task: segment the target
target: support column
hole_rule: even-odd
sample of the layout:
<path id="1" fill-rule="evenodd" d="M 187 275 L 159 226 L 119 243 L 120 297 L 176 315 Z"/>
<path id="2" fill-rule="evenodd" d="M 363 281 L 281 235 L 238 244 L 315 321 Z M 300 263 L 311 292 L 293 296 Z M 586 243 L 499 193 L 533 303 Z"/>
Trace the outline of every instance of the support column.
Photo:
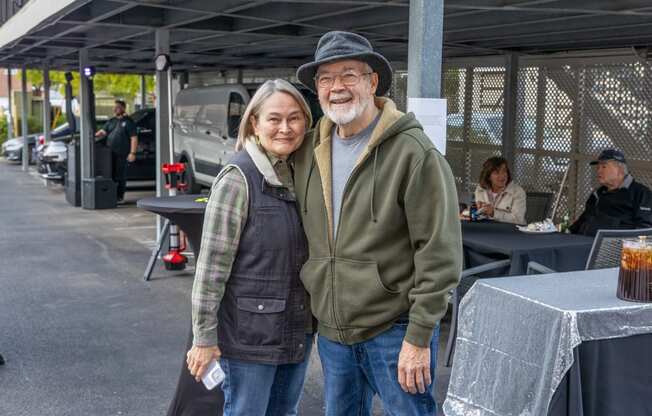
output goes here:
<path id="1" fill-rule="evenodd" d="M 155 93 L 156 103 L 156 196 L 161 196 L 169 194 L 164 188 L 165 182 L 161 169 L 162 163 L 168 163 L 170 159 L 170 153 L 169 148 L 170 140 L 169 133 L 168 100 L 168 76 L 166 71 L 156 71 Z M 155 57 L 161 54 L 169 54 L 170 50 L 170 34 L 168 29 L 157 29 L 155 35 Z M 157 241 L 160 237 L 162 226 L 161 217 L 157 215 Z"/>
<path id="2" fill-rule="evenodd" d="M 44 137 L 46 142 L 49 142 L 51 139 L 51 126 L 52 122 L 51 117 L 50 89 L 51 85 L 49 73 L 49 65 L 47 62 L 43 70 L 43 76 L 44 80 L 43 87 L 43 119 Z"/>
<path id="3" fill-rule="evenodd" d="M 507 160 L 510 166 L 514 167 L 515 161 L 515 155 L 516 145 L 515 145 L 518 92 L 518 80 L 519 64 L 518 55 L 514 54 L 506 55 L 505 89 L 504 94 L 503 127 L 503 133 L 502 154 Z"/>
<path id="4" fill-rule="evenodd" d="M 88 83 L 84 82 L 84 67 L 88 66 L 89 62 L 88 55 L 88 49 L 79 49 L 79 73 L 80 85 L 79 89 L 80 115 L 80 158 L 81 175 L 82 185 L 84 180 L 93 176 L 92 167 L 92 159 L 90 137 L 95 132 L 91 132 L 90 107 L 90 95 L 88 89 Z M 82 186 L 82 201 L 84 201 L 84 186 Z"/>
<path id="5" fill-rule="evenodd" d="M 11 68 L 7 68 L 7 78 L 8 100 L 8 112 L 7 127 L 8 139 L 14 137 L 14 127 L 13 123 L 14 121 L 12 104 L 13 100 L 12 93 L 12 72 Z"/>
<path id="6" fill-rule="evenodd" d="M 141 109 L 145 109 L 147 107 L 146 102 L 147 104 L 147 91 L 145 74 L 142 74 L 141 77 L 140 94 L 141 92 Z"/>
<path id="7" fill-rule="evenodd" d="M 443 33 L 443 22 L 444 0 L 410 0 L 409 17 L 408 79 L 407 97 L 418 98 L 440 98 L 442 63 Z"/>
<path id="8" fill-rule="evenodd" d="M 29 152 L 28 135 L 28 124 L 27 120 L 28 116 L 28 112 L 27 81 L 26 68 L 22 66 L 21 73 L 21 84 L 22 90 L 21 99 L 22 103 L 21 108 L 21 134 L 23 138 L 22 163 L 22 170 L 27 172 L 29 163 Z"/>
<path id="9" fill-rule="evenodd" d="M 156 196 L 162 196 L 167 193 L 164 186 L 164 178 L 161 171 L 161 167 L 162 163 L 168 163 L 170 159 L 169 148 L 170 139 L 169 134 L 168 99 L 168 87 L 167 72 L 157 71 L 156 76 L 155 94 L 156 98 Z M 169 54 L 169 30 L 165 29 L 160 29 L 156 31 L 155 57 L 161 54 Z"/>

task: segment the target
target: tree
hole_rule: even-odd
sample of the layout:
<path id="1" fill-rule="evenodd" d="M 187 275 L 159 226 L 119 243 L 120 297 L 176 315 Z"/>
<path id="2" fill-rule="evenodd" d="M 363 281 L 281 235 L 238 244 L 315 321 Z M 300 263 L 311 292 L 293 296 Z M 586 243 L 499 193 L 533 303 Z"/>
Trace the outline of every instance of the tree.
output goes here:
<path id="1" fill-rule="evenodd" d="M 94 76 L 94 88 L 96 93 L 103 92 L 108 94 L 116 98 L 120 98 L 126 101 L 132 101 L 136 96 L 140 94 L 140 85 L 141 87 L 140 75 L 132 74 L 123 74 L 99 73 Z M 62 95 L 65 93 L 65 76 L 63 71 L 50 71 L 50 79 L 52 88 L 57 88 Z M 28 81 L 35 87 L 42 88 L 44 82 L 42 70 L 28 70 L 27 75 Z M 74 73 L 72 83 L 74 95 L 79 91 L 79 74 Z M 154 77 L 150 75 L 145 76 L 147 91 L 152 91 L 154 87 Z"/>

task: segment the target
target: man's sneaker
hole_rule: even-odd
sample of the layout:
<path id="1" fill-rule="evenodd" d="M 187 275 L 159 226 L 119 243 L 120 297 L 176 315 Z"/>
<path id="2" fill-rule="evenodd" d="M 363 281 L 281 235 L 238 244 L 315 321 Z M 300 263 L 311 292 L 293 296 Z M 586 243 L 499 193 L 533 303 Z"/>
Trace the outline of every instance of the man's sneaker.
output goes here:
<path id="1" fill-rule="evenodd" d="M 2 355 L 0 355 L 0 365 L 4 365 L 5 363 L 5 361 Z"/>
<path id="2" fill-rule="evenodd" d="M 117 200 L 117 204 L 124 204 L 125 202 L 124 197 L 119 198 Z"/>

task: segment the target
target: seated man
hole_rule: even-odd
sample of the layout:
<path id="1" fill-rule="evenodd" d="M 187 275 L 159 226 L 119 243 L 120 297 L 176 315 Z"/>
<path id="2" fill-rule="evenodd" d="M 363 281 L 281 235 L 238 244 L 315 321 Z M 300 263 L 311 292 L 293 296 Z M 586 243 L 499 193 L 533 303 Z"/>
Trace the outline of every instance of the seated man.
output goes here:
<path id="1" fill-rule="evenodd" d="M 594 236 L 599 229 L 631 229 L 652 227 L 652 193 L 649 188 L 635 181 L 629 173 L 623 153 L 614 149 L 605 149 L 600 154 L 597 160 L 591 162 L 590 165 L 597 165 L 597 177 L 600 187 L 591 194 L 586 203 L 584 212 L 570 228 L 572 233 Z"/>

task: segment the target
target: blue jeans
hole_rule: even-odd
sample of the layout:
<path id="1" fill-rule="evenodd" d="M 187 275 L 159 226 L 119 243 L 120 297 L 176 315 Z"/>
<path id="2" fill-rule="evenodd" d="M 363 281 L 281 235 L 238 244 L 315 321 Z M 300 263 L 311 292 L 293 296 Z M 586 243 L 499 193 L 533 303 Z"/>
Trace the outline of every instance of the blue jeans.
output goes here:
<path id="1" fill-rule="evenodd" d="M 238 360 L 222 358 L 220 363 L 225 373 L 225 378 L 222 387 L 225 397 L 224 416 L 296 416 L 301 395 L 313 340 L 313 335 L 308 335 L 306 341 L 305 361 L 297 364 L 274 365 L 251 363 Z"/>
<path id="2" fill-rule="evenodd" d="M 370 340 L 349 346 L 331 341 L 322 336 L 318 336 L 318 348 L 325 380 L 326 416 L 370 416 L 372 411 L 372 400 L 374 393 L 379 395 L 386 415 L 397 416 L 435 416 L 437 410 L 434 395 L 436 359 L 438 343 L 439 328 L 436 328 L 430 344 L 431 352 L 431 373 L 432 383 L 425 393 L 410 394 L 403 391 L 398 382 L 398 358 L 407 327 L 407 322 L 401 322 Z"/>

